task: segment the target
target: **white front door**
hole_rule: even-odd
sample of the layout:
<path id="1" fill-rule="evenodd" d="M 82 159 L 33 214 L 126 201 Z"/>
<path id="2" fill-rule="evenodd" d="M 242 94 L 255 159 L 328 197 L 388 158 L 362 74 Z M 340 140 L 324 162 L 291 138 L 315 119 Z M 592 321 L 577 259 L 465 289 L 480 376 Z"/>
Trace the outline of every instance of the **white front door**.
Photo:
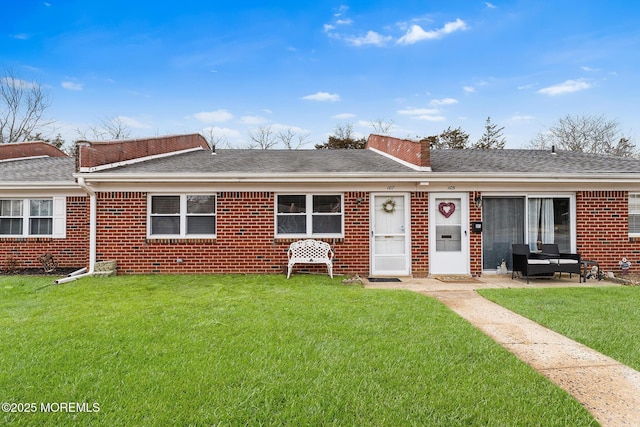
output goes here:
<path id="1" fill-rule="evenodd" d="M 399 193 L 390 193 L 388 194 L 372 194 L 371 211 L 371 275 L 382 275 L 405 276 L 410 275 L 410 262 L 411 258 L 410 247 L 410 213 L 409 194 Z"/>
<path id="2" fill-rule="evenodd" d="M 470 273 L 469 264 L 468 193 L 431 193 L 429 205 L 430 275 L 437 275 L 449 274 L 456 275 L 465 275 Z"/>

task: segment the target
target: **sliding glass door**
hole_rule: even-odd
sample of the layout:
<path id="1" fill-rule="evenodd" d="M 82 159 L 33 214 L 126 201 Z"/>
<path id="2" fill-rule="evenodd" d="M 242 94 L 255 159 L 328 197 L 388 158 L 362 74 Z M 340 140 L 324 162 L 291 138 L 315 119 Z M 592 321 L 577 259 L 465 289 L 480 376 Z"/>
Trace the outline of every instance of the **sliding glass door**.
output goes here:
<path id="1" fill-rule="evenodd" d="M 496 270 L 503 260 L 507 263 L 508 270 L 512 269 L 512 251 L 511 244 L 516 243 L 523 243 L 525 236 L 524 220 L 525 216 L 525 197 L 485 197 L 482 202 L 483 222 L 482 238 L 483 248 L 483 270 Z"/>
<path id="2" fill-rule="evenodd" d="M 567 197 L 529 197 L 528 202 L 528 241 L 531 251 L 537 250 L 538 244 L 557 243 L 561 252 L 571 252 L 571 220 L 570 199 Z"/>
<path id="3" fill-rule="evenodd" d="M 507 264 L 507 268 L 511 269 L 512 257 L 511 244 L 516 243 L 528 243 L 531 251 L 538 251 L 538 245 L 544 243 L 557 243 L 561 252 L 574 252 L 574 213 L 572 196 L 566 195 L 550 196 L 526 195 L 502 197 L 485 196 L 482 201 L 483 223 L 482 241 L 483 253 L 483 270 L 495 271 L 503 259 Z"/>

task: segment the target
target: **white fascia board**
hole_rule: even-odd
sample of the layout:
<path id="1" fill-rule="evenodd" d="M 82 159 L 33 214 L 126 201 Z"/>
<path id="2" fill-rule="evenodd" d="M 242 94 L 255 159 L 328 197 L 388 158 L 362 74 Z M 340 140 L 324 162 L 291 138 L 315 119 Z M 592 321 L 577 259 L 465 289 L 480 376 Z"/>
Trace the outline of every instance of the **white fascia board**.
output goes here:
<path id="1" fill-rule="evenodd" d="M 80 167 L 79 170 L 81 172 L 96 172 L 104 170 L 112 169 L 118 167 L 139 163 L 144 162 L 150 160 L 162 158 L 191 152 L 205 150 L 201 147 L 196 147 L 188 149 L 165 153 L 142 157 L 119 162 L 111 163 L 97 166 L 93 167 Z"/>
<path id="2" fill-rule="evenodd" d="M 317 174 L 288 174 L 284 175 L 266 174 L 254 174 L 239 176 L 235 175 L 207 174 L 182 174 L 174 176 L 170 174 L 155 174 L 151 175 L 129 174 L 93 174 L 74 174 L 75 177 L 82 177 L 88 182 L 170 182 L 174 183 L 183 182 L 195 183 L 199 182 L 242 183 L 260 183 L 271 182 L 284 183 L 288 182 L 293 183 L 308 182 L 312 183 L 325 182 L 360 182 L 364 181 L 375 182 L 415 182 L 424 181 L 425 176 L 417 174 L 377 174 L 373 175 L 369 173 L 363 174 L 341 174 L 337 175 Z"/>
<path id="3" fill-rule="evenodd" d="M 618 173 L 570 174 L 531 174 L 515 173 L 488 175 L 480 173 L 476 174 L 443 174 L 433 173 L 428 176 L 428 181 L 433 182 L 462 182 L 466 183 L 470 182 L 477 183 L 579 183 L 640 183 L 640 174 L 636 173 L 630 173 L 622 174 Z"/>
<path id="4" fill-rule="evenodd" d="M 74 191 L 80 194 L 84 194 L 84 193 L 77 183 L 61 182 L 48 182 L 44 183 L 36 182 L 12 182 L 8 183 L 0 184 L 0 191 L 13 191 L 30 190 L 53 191 Z"/>

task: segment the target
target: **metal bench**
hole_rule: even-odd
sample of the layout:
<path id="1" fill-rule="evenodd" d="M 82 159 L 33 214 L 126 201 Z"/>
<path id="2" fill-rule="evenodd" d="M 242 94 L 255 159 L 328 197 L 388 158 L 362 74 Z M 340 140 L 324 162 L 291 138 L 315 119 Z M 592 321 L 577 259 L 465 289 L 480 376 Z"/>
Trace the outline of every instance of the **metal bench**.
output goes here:
<path id="1" fill-rule="evenodd" d="M 332 265 L 333 251 L 328 243 L 311 239 L 306 240 L 298 241 L 291 244 L 288 250 L 288 269 L 287 278 L 290 277 L 294 264 L 326 264 L 329 276 L 333 279 Z"/>

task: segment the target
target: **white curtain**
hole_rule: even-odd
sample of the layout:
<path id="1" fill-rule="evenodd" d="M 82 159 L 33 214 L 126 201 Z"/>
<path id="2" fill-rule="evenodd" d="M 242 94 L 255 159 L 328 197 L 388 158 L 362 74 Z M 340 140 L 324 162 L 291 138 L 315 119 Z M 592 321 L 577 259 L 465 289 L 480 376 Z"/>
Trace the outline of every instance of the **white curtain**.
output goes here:
<path id="1" fill-rule="evenodd" d="M 530 198 L 529 201 L 528 224 L 528 239 L 530 251 L 537 251 L 537 243 L 539 232 L 540 215 L 540 211 L 542 199 L 536 198 Z"/>
<path id="2" fill-rule="evenodd" d="M 539 239 L 543 243 L 555 243 L 554 228 L 554 211 L 552 198 L 529 198 L 528 234 L 530 250 L 534 251 L 537 250 L 537 242 Z"/>
<path id="3" fill-rule="evenodd" d="M 540 231 L 542 243 L 554 243 L 554 218 L 553 199 L 547 198 L 543 199 L 542 198 Z"/>

